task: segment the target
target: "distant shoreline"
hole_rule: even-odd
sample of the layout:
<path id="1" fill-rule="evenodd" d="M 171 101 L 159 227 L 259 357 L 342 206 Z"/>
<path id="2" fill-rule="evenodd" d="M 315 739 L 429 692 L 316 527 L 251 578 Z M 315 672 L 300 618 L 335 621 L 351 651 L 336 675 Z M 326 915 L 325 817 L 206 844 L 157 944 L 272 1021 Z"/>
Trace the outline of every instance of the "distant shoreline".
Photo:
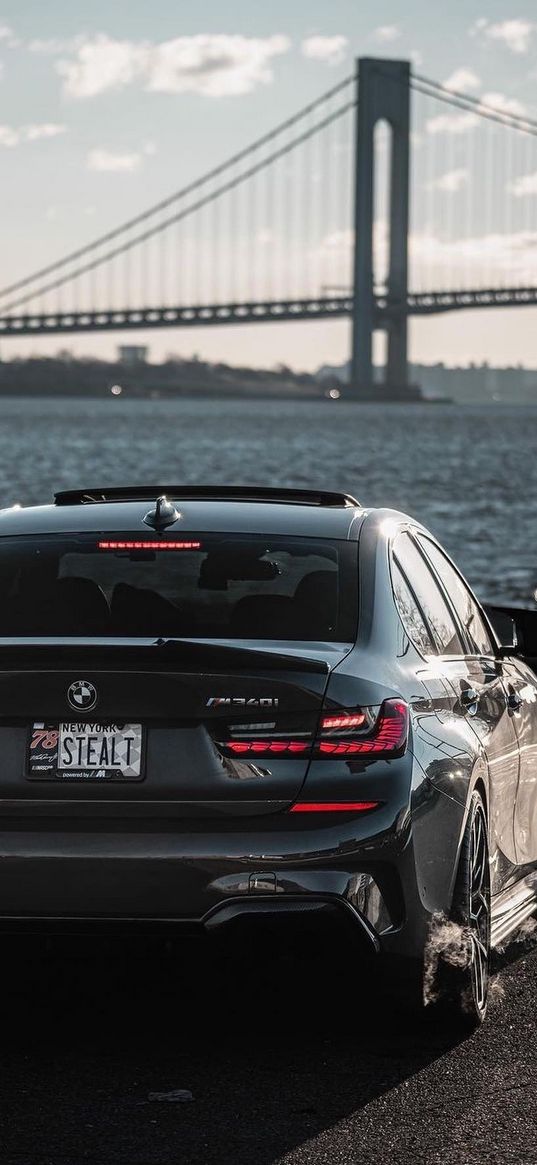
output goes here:
<path id="1" fill-rule="evenodd" d="M 133 401 L 149 401 L 158 406 L 183 401 L 211 400 L 216 401 L 238 401 L 265 404 L 269 402 L 295 402 L 330 406 L 335 408 L 350 404 L 360 407 L 371 406 L 393 406 L 399 409 L 419 406 L 442 406 L 457 410 L 469 408 L 481 409 L 494 408 L 528 408 L 537 409 L 537 399 L 533 401 L 510 400 L 463 401 L 446 398 L 425 397 L 421 400 L 406 401 L 377 398 L 364 401 L 356 401 L 343 398 L 333 402 L 324 395 L 308 395 L 289 392 L 282 393 L 205 391 L 196 389 L 156 396 L 149 393 L 137 393 L 125 392 L 119 397 L 114 397 L 108 392 L 56 392 L 38 390 L 5 392 L 0 390 L 0 409 L 2 400 L 8 401 L 27 400 L 55 401 L 62 400 L 71 402 L 84 401 L 108 401 L 119 408 Z"/>
<path id="2" fill-rule="evenodd" d="M 523 406 L 537 403 L 537 375 L 527 370 L 453 369 L 449 376 L 443 367 L 409 366 L 414 384 L 406 388 L 386 392 L 380 382 L 360 401 L 349 392 L 346 368 L 322 368 L 316 373 L 297 372 L 283 364 L 268 370 L 188 359 L 171 358 L 161 363 L 151 363 L 144 359 L 109 361 L 86 358 L 74 359 L 69 352 L 53 357 L 33 357 L 0 362 L 0 397 L 79 399 L 140 399 L 153 401 L 194 400 L 292 401 L 308 403 L 315 400 L 337 403 L 339 399 L 358 403 L 441 404 L 456 406 L 467 404 L 483 407 L 499 404 Z M 488 388 L 483 379 L 495 373 Z"/>

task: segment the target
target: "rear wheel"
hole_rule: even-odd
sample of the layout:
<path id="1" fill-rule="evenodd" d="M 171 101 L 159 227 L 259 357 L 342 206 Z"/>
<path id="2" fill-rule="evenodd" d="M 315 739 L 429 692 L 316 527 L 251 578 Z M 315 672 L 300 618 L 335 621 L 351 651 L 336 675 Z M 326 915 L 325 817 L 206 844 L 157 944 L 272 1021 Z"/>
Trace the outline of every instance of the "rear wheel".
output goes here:
<path id="1" fill-rule="evenodd" d="M 457 1012 L 466 1027 L 474 1028 L 484 1021 L 487 1009 L 490 957 L 490 879 L 488 837 L 486 814 L 480 793 L 473 792 L 463 840 L 453 899 L 452 922 L 461 928 L 461 948 L 465 953 L 461 966 L 450 968 L 448 1000 L 451 1009 Z"/>

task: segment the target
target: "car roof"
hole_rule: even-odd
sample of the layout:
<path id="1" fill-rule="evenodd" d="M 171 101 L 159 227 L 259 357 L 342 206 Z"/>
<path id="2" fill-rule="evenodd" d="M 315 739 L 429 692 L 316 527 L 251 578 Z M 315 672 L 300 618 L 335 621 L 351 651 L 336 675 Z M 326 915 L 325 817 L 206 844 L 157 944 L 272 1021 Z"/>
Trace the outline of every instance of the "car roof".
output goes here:
<path id="1" fill-rule="evenodd" d="M 54 504 L 24 507 L 14 506 L 0 510 L 0 537 L 99 532 L 131 533 L 140 536 L 150 531 L 143 520 L 155 506 L 156 499 L 164 493 L 180 512 L 180 518 L 161 531 L 169 534 L 188 531 L 207 532 L 260 533 L 355 540 L 366 513 L 357 501 L 349 495 L 320 491 L 274 489 L 251 487 L 163 487 L 155 486 L 69 491 L 56 494 Z"/>

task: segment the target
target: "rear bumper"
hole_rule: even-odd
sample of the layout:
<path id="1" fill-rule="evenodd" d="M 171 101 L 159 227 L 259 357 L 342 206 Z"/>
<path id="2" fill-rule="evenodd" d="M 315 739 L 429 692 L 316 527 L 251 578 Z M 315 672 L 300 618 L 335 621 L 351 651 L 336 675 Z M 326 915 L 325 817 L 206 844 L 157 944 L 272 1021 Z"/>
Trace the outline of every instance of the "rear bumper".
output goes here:
<path id="1" fill-rule="evenodd" d="M 212 908 L 205 917 L 198 920 L 176 917 L 171 918 L 63 916 L 5 916 L 0 919 L 0 933 L 66 936 L 73 935 L 89 936 L 93 934 L 103 936 L 136 935 L 184 939 L 211 935 L 226 936 L 253 931 L 285 939 L 303 937 L 308 933 L 338 935 L 361 946 L 362 950 L 378 955 L 380 948 L 379 938 L 374 928 L 363 915 L 342 898 L 316 895 L 302 896 L 296 895 L 274 902 L 272 898 L 236 898 Z"/>
<path id="2" fill-rule="evenodd" d="M 4 818 L 0 826 L 0 929 L 50 932 L 145 930 L 179 934 L 232 933 L 235 926 L 287 927 L 292 933 L 333 923 L 340 932 L 359 938 L 368 950 L 415 957 L 422 952 L 432 912 L 447 909 L 452 855 L 441 850 L 433 821 L 437 799 L 443 812 L 452 812 L 451 802 L 440 793 L 428 805 L 427 831 L 407 813 L 395 812 L 387 805 L 371 814 L 354 817 L 333 814 L 317 821 L 288 813 L 255 819 L 167 821 L 32 819 Z"/>

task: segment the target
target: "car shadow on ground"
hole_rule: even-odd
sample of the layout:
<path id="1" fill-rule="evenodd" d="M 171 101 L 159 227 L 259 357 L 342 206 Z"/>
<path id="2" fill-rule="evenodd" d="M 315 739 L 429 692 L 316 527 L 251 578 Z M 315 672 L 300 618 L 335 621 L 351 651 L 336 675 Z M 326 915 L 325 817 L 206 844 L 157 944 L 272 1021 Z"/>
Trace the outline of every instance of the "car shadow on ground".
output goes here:
<path id="1" fill-rule="evenodd" d="M 260 953 L 249 945 L 229 955 L 217 948 L 171 947 L 148 941 L 72 943 L 3 939 L 2 1035 L 0 1061 L 1 1165 L 166 1165 L 224 1162 L 270 1165 L 409 1078 L 453 1047 L 461 1037 L 435 1021 L 418 1026 L 373 994 L 369 980 L 343 980 L 326 957 L 310 963 Z M 167 1094 L 179 1090 L 192 1094 L 192 1100 L 150 1099 L 152 1093 Z"/>

